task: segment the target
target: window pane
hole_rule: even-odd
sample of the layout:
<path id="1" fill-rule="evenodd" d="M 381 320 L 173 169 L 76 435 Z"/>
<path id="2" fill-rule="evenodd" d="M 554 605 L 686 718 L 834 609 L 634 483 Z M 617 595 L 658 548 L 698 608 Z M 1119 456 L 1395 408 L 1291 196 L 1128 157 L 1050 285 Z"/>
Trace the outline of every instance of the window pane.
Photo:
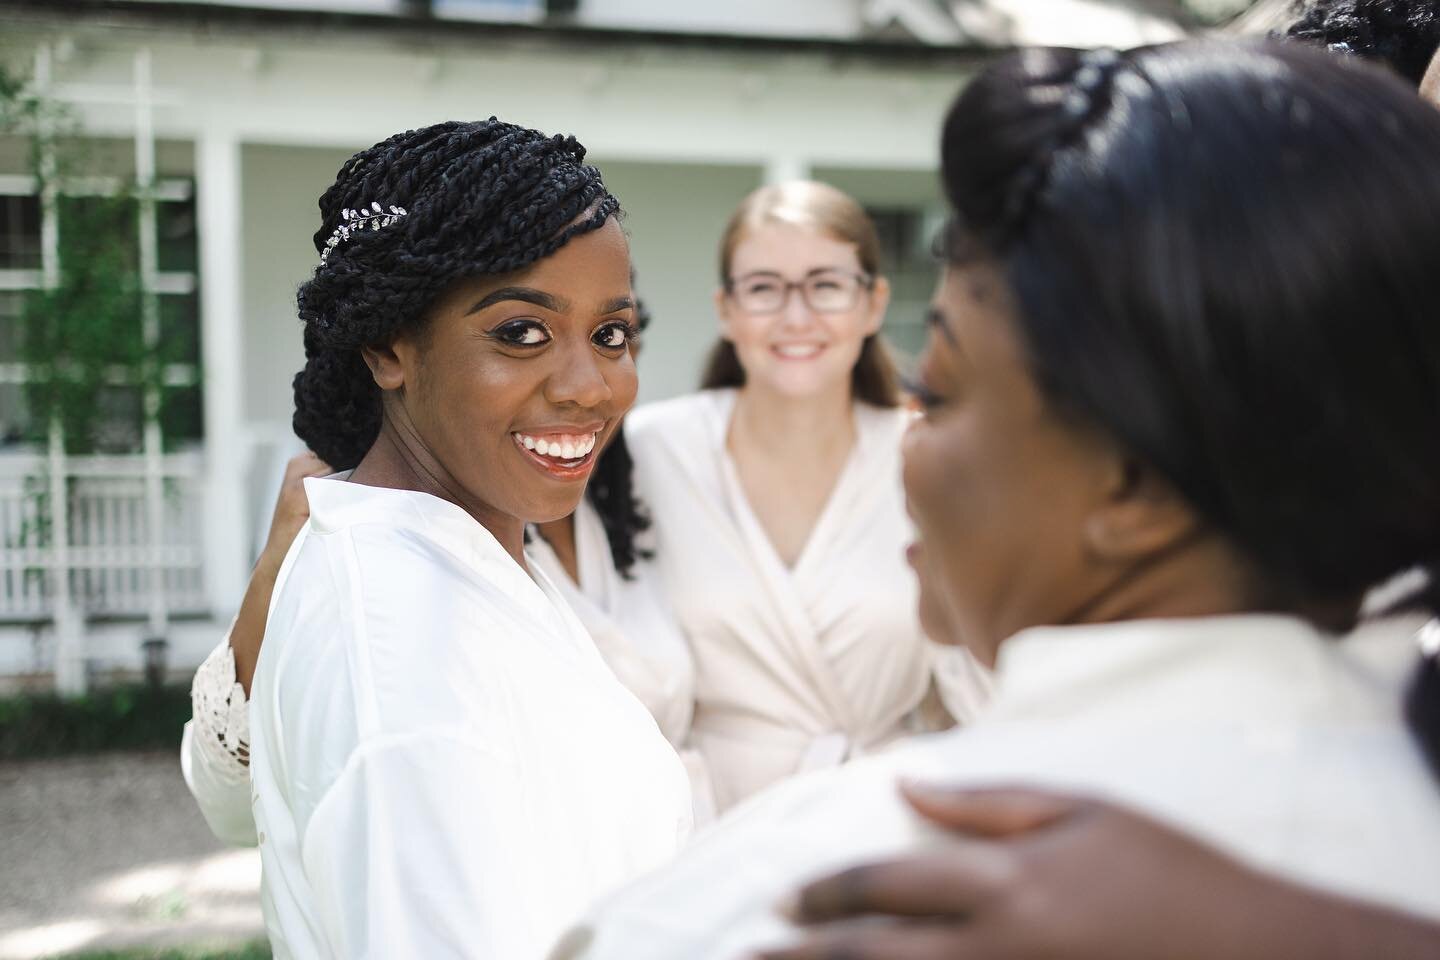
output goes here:
<path id="1" fill-rule="evenodd" d="M 903 367 L 922 350 L 927 334 L 924 318 L 935 281 L 936 270 L 931 252 L 933 239 L 925 208 L 919 205 L 872 207 L 867 209 L 876 226 L 881 248 L 881 268 L 891 282 L 891 302 L 885 325 L 885 337 L 898 352 Z"/>
<path id="2" fill-rule="evenodd" d="M 41 206 L 38 196 L 0 195 L 0 269 L 39 269 L 42 265 L 41 236 Z"/>
<path id="3" fill-rule="evenodd" d="M 24 294 L 17 292 L 0 292 L 0 363 L 11 363 L 19 361 L 22 343 L 21 315 L 24 304 Z"/>
<path id="4" fill-rule="evenodd" d="M 202 390 L 199 386 L 163 388 L 160 421 L 166 449 L 174 449 L 202 439 L 204 431 Z"/>
<path id="5" fill-rule="evenodd" d="M 126 453 L 142 450 L 143 438 L 142 426 L 143 398 L 140 388 L 132 386 L 104 386 L 98 391 L 97 402 L 99 414 L 96 419 L 93 441 L 95 453 Z M 82 443 L 81 438 L 74 438 L 67 433 L 67 445 Z"/>
<path id="6" fill-rule="evenodd" d="M 0 383 L 0 447 L 11 446 L 21 444 L 31 437 L 31 425 L 23 385 L 7 383 Z"/>
<path id="7" fill-rule="evenodd" d="M 200 348 L 198 314 L 198 297 L 194 294 L 180 295 L 159 295 L 160 347 L 160 356 L 163 363 L 180 363 L 196 365 L 200 362 Z"/>
<path id="8" fill-rule="evenodd" d="M 159 202 L 156 206 L 158 245 L 158 269 L 164 271 L 195 272 L 197 268 L 196 221 L 194 198 L 181 202 Z"/>

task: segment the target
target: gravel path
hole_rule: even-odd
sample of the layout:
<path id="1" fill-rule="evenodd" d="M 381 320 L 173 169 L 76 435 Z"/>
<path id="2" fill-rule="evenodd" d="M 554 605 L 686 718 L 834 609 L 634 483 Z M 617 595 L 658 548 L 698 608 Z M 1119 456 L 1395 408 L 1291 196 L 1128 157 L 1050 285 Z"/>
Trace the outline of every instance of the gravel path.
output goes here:
<path id="1" fill-rule="evenodd" d="M 177 752 L 122 754 L 0 764 L 0 960 L 28 960 L 93 948 L 243 943 L 264 938 L 258 896 L 260 866 L 257 851 L 226 848 L 211 835 L 182 780 Z"/>

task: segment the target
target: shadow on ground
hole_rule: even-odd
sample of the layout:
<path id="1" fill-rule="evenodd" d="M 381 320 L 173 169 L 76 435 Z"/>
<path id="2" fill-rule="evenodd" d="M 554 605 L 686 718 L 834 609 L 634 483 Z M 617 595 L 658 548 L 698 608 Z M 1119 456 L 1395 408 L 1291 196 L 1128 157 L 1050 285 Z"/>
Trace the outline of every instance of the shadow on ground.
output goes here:
<path id="1" fill-rule="evenodd" d="M 258 893 L 260 869 L 258 851 L 226 848 L 211 835 L 182 781 L 177 750 L 164 753 L 121 754 L 0 764 L 0 927 L 0 960 L 31 960 L 79 951 L 144 946 L 234 946 L 264 938 Z"/>

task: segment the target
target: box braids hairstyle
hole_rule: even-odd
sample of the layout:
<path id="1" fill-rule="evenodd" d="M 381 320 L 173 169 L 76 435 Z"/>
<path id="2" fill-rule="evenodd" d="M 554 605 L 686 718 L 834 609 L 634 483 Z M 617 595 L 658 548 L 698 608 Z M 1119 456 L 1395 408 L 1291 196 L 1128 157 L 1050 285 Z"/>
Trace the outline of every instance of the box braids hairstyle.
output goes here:
<path id="1" fill-rule="evenodd" d="M 1285 30 L 1285 38 L 1315 43 L 1334 51 L 1384 63 L 1414 86 L 1418 86 L 1440 44 L 1440 0 L 1312 0 L 1303 6 L 1299 18 Z"/>
<path id="2" fill-rule="evenodd" d="M 492 118 L 481 122 L 449 122 L 398 134 L 350 158 L 319 201 L 322 223 L 313 240 L 318 252 L 346 221 L 345 211 L 397 206 L 408 212 L 387 225 L 351 229 L 348 240 L 333 247 L 297 295 L 307 363 L 294 379 L 296 434 L 321 458 L 342 471 L 356 466 L 378 436 L 381 420 L 380 392 L 360 354 L 363 347 L 390 342 L 399 333 L 420 327 L 431 303 L 456 279 L 513 272 L 552 254 L 574 236 L 596 229 L 619 210 L 618 201 L 606 191 L 598 170 L 582 162 L 586 151 L 573 137 L 549 136 Z"/>
<path id="3" fill-rule="evenodd" d="M 619 201 L 608 192 L 597 169 L 584 163 L 585 148 L 571 136 L 550 136 L 493 118 L 477 122 L 447 122 L 398 134 L 349 158 L 319 202 L 321 225 L 312 240 L 324 259 L 296 294 L 307 364 L 294 378 L 294 431 L 318 456 L 342 471 L 354 468 L 377 438 L 381 423 L 380 391 L 362 357 L 362 347 L 389 342 L 400 332 L 420 328 L 431 303 L 456 279 L 513 272 L 551 255 L 573 237 L 594 230 L 619 213 Z M 634 537 L 647 523 L 632 493 L 628 452 L 616 450 L 592 499 L 602 517 L 617 567 L 624 573 L 635 561 Z M 358 227 L 346 212 L 377 213 Z M 331 242 L 342 225 L 349 230 L 343 242 Z M 400 216 L 384 216 L 393 206 L 406 212 Z"/>

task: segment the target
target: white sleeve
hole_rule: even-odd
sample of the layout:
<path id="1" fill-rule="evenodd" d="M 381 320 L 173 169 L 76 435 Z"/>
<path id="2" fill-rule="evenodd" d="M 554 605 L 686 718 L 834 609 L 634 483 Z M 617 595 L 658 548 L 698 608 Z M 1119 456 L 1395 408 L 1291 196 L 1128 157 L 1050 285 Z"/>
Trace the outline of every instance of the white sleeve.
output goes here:
<path id="1" fill-rule="evenodd" d="M 192 719 L 184 727 L 181 749 L 181 765 L 185 781 L 213 833 L 225 843 L 252 847 L 258 843 L 251 804 L 251 789 L 248 764 L 249 752 L 248 705 L 242 688 L 235 680 L 235 664 L 227 635 L 198 668 L 192 686 Z"/>
<path id="2" fill-rule="evenodd" d="M 565 861 L 546 846 L 546 831 L 526 810 L 516 769 L 458 732 L 413 733 L 360 747 L 322 798 L 302 830 L 302 861 L 326 940 L 338 956 L 349 958 L 539 958 L 571 917 L 557 917 L 546 896 L 547 883 L 562 882 L 534 866 Z"/>

